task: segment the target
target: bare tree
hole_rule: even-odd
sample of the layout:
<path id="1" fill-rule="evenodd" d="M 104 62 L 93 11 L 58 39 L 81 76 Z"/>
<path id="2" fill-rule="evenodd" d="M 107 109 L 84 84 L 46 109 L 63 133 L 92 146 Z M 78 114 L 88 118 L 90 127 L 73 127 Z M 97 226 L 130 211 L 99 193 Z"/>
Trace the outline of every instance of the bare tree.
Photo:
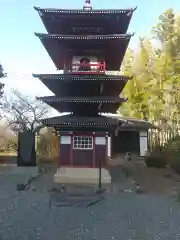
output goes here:
<path id="1" fill-rule="evenodd" d="M 6 117 L 9 123 L 9 127 L 15 132 L 23 131 L 28 130 L 35 131 L 40 124 L 41 124 L 40 119 L 45 117 L 49 111 L 49 107 L 46 105 L 35 99 L 32 99 L 22 94 L 17 90 L 12 90 L 12 98 L 10 99 L 5 98 L 4 101 L 4 105 L 3 109 Z"/>

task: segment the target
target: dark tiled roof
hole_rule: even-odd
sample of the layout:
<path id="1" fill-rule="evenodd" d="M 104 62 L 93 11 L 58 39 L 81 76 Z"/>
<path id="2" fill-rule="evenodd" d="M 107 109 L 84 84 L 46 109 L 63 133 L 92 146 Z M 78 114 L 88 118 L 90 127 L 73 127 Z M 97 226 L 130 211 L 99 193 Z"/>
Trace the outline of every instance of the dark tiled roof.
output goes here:
<path id="1" fill-rule="evenodd" d="M 156 129 L 157 127 L 153 124 L 145 120 L 136 119 L 136 118 L 127 117 L 113 116 L 114 117 L 110 116 L 112 117 L 110 118 L 117 119 L 121 122 L 123 122 L 122 126 L 121 124 L 121 129 Z"/>
<path id="2" fill-rule="evenodd" d="M 86 36 L 82 35 L 69 35 L 53 34 L 35 33 L 35 35 L 41 39 L 50 39 L 67 40 L 113 40 L 120 40 L 125 39 L 123 40 L 128 40 L 135 34 L 121 34 L 103 35 L 90 35 Z"/>
<path id="3" fill-rule="evenodd" d="M 78 117 L 71 115 L 66 115 L 64 116 L 60 116 L 46 119 L 40 120 L 46 125 L 51 126 L 58 125 L 62 127 L 88 127 L 109 127 L 112 125 L 116 125 L 116 127 L 119 123 L 120 122 L 116 119 L 108 118 L 103 116 L 91 117 Z"/>
<path id="4" fill-rule="evenodd" d="M 44 8 L 34 7 L 35 10 L 42 14 L 45 13 L 54 13 L 69 14 L 88 15 L 105 14 L 128 14 L 133 13 L 136 9 L 137 8 L 123 9 L 108 9 L 92 10 L 88 11 L 90 10 L 76 9 L 64 9 L 48 8 Z"/>
<path id="5" fill-rule="evenodd" d="M 49 79 L 49 80 L 53 79 L 62 80 L 77 81 L 81 80 L 90 81 L 97 81 L 95 80 L 102 81 L 110 81 L 108 80 L 115 81 L 127 81 L 131 79 L 132 77 L 125 76 L 121 75 L 97 75 L 93 74 L 88 75 L 76 74 L 72 75 L 74 74 L 33 74 L 33 77 L 38 78 L 43 80 L 44 79 Z"/>
<path id="6" fill-rule="evenodd" d="M 49 103 L 47 102 L 62 103 L 94 103 L 119 103 L 127 101 L 127 99 L 116 97 L 84 97 L 61 97 L 51 96 L 48 96 L 44 97 L 38 97 L 37 99 Z"/>
<path id="7" fill-rule="evenodd" d="M 59 125 L 59 127 L 68 127 L 70 128 L 77 127 L 81 128 L 82 127 L 86 128 L 91 127 L 105 127 L 110 128 L 111 126 L 115 126 L 115 127 L 119 126 L 119 130 L 141 130 L 156 129 L 157 127 L 153 124 L 147 121 L 132 118 L 114 117 L 109 117 L 101 115 L 100 115 L 96 117 L 77 117 L 70 114 L 71 115 L 67 115 L 61 116 L 45 119 L 42 120 L 42 123 L 46 125 L 51 126 Z"/>

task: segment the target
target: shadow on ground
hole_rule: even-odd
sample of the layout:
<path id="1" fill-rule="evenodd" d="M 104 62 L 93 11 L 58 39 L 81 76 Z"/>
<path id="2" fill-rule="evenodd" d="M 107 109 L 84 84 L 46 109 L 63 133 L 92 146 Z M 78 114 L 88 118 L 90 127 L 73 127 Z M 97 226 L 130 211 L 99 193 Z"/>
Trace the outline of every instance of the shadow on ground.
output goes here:
<path id="1" fill-rule="evenodd" d="M 3 155 L 4 156 L 0 156 L 0 164 L 16 164 L 17 162 L 17 156 L 13 156 Z"/>

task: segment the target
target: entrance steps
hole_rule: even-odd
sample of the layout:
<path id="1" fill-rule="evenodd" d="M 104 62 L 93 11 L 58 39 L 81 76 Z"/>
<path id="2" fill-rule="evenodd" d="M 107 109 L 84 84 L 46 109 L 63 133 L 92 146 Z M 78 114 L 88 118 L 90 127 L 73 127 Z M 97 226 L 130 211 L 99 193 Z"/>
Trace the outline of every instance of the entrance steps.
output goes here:
<path id="1" fill-rule="evenodd" d="M 99 180 L 99 169 L 97 168 L 77 168 L 65 167 L 61 167 L 57 169 L 57 171 L 54 176 L 54 181 L 55 183 L 68 184 L 98 184 Z M 111 177 L 109 171 L 103 168 L 102 167 L 101 174 L 101 183 L 104 184 L 110 184 L 111 182 Z"/>

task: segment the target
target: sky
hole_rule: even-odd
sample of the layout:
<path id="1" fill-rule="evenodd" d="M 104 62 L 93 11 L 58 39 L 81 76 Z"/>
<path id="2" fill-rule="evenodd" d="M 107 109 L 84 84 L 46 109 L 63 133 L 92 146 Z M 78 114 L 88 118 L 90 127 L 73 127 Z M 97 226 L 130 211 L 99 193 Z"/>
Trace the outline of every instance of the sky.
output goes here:
<path id="1" fill-rule="evenodd" d="M 46 31 L 37 12 L 32 8 L 35 6 L 39 7 L 62 8 L 82 8 L 84 0 L 1 0 L 0 11 L 0 60 L 8 76 L 5 80 L 5 93 L 10 95 L 10 89 L 15 88 L 27 95 L 38 96 L 50 95 L 52 94 L 39 80 L 32 78 L 32 73 L 55 73 L 56 69 L 46 51 L 40 41 L 34 34 L 34 32 L 46 33 Z M 92 0 L 92 4 L 93 8 L 113 9 L 137 7 L 132 19 L 128 32 L 136 34 L 131 40 L 130 47 L 135 48 L 138 46 L 138 38 L 141 36 L 149 36 L 152 26 L 156 25 L 159 15 L 169 8 L 173 8 L 177 13 L 180 12 L 180 0 L 103 0 Z"/>

